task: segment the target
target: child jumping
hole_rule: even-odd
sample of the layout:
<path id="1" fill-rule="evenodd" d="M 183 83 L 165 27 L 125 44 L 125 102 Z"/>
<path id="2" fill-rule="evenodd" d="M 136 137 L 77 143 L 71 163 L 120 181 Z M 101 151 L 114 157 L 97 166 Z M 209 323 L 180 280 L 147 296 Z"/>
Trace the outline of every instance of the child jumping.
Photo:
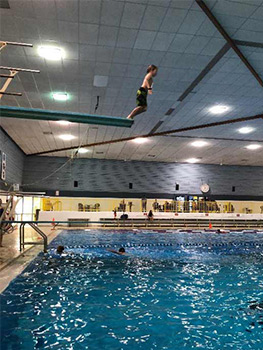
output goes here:
<path id="1" fill-rule="evenodd" d="M 137 115 L 147 111 L 147 93 L 152 94 L 153 78 L 157 75 L 158 67 L 154 65 L 149 65 L 147 69 L 147 73 L 143 81 L 143 83 L 139 90 L 137 92 L 136 102 L 137 106 L 129 115 L 126 119 L 132 119 Z"/>

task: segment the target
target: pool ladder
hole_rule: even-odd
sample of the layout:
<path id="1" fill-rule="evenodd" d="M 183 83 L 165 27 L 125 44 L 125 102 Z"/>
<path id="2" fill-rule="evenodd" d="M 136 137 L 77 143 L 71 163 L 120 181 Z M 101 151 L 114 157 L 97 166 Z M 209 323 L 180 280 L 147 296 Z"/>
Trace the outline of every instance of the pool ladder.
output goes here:
<path id="1" fill-rule="evenodd" d="M 42 231 L 40 229 L 37 225 L 31 222 L 25 222 L 20 225 L 19 234 L 20 239 L 19 241 L 20 247 L 20 251 L 22 251 L 22 249 L 25 249 L 25 245 L 42 245 L 43 243 L 44 248 L 44 252 L 47 252 L 47 248 L 48 240 L 46 234 Z M 43 239 L 43 241 L 39 242 L 32 241 L 30 242 L 26 242 L 25 239 L 25 228 L 26 224 L 27 224 L 33 228 Z"/>

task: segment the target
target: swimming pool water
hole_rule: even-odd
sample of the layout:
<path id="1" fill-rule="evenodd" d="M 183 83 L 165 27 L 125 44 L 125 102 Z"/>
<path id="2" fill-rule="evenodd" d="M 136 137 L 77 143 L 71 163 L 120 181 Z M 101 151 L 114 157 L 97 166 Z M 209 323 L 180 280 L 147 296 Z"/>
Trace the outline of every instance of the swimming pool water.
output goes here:
<path id="1" fill-rule="evenodd" d="M 23 273 L 14 280 L 1 296 L 1 349 L 29 350 L 34 349 L 92 349 L 126 350 L 175 349 L 262 349 L 263 333 L 263 234 L 240 234 L 235 233 L 224 235 L 200 233 L 159 233 L 147 231 L 120 232 L 82 231 L 62 232 L 50 245 L 49 254 L 40 254 L 27 268 Z M 105 250 L 107 245 L 118 247 L 122 245 L 126 245 L 127 256 L 119 256 Z M 55 247 L 60 244 L 66 246 L 66 252 L 59 258 L 55 253 Z"/>

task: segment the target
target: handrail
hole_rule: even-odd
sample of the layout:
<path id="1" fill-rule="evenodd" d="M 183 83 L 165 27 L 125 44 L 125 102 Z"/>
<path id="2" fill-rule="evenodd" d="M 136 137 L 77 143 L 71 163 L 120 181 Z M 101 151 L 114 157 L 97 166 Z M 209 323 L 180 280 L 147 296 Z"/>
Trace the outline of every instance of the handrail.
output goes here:
<path id="1" fill-rule="evenodd" d="M 44 252 L 48 251 L 47 250 L 47 237 L 45 233 L 39 229 L 40 228 L 35 225 L 35 224 L 29 223 L 30 226 L 43 238 L 44 244 Z"/>
<path id="2" fill-rule="evenodd" d="M 25 245 L 39 245 L 43 243 L 41 242 L 33 242 L 35 241 L 29 242 L 25 242 L 25 228 L 26 224 L 29 224 L 43 239 L 44 248 L 44 252 L 48 252 L 47 251 L 48 240 L 46 234 L 42 231 L 34 224 L 29 222 L 25 222 L 21 224 L 19 231 L 19 241 L 20 251 L 22 251 L 22 247 L 24 250 Z"/>

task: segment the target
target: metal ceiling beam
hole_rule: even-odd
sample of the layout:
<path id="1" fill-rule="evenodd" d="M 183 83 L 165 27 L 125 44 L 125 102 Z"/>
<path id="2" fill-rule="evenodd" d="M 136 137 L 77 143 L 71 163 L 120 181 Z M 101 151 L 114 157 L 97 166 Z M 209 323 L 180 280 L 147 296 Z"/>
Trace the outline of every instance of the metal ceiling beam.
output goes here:
<path id="1" fill-rule="evenodd" d="M 219 61 L 229 50 L 230 48 L 230 44 L 228 43 L 226 43 L 213 58 L 201 72 L 197 77 L 189 86 L 184 92 L 178 99 L 177 101 L 183 101 L 194 89 L 203 79 Z"/>
<path id="2" fill-rule="evenodd" d="M 236 123 L 261 119 L 263 120 L 263 113 L 258 115 L 252 116 L 234 119 L 211 123 L 193 126 L 177 129 L 160 132 L 149 134 L 139 135 L 123 138 L 113 140 L 98 142 L 82 145 L 80 146 L 85 148 L 90 147 L 99 146 L 129 141 L 133 140 L 137 138 L 148 138 L 152 137 L 163 136 L 172 134 L 177 133 L 189 131 L 212 127 L 226 125 Z M 32 155 L 40 155 L 53 153 L 62 151 L 66 151 L 73 150 L 79 147 L 77 144 L 76 146 L 63 148 L 40 152 L 29 154 Z"/>
<path id="3" fill-rule="evenodd" d="M 249 70 L 253 75 L 261 86 L 263 87 L 263 81 L 259 75 L 246 58 L 239 49 L 235 43 L 228 34 L 216 18 L 212 13 L 203 0 L 195 0 L 198 5 L 203 11 L 215 26 L 221 34 L 230 45 L 231 47 L 236 53 Z"/>
<path id="4" fill-rule="evenodd" d="M 75 123 L 93 124 L 120 127 L 131 127 L 133 123 L 133 120 L 117 117 L 96 115 L 88 114 L 84 114 L 72 112 L 56 111 L 36 109 L 30 109 L 13 107 L 5 106 L 0 106 L 0 116 L 7 118 L 15 118 L 36 120 L 53 121 L 57 121 L 64 120 Z"/>
<path id="5" fill-rule="evenodd" d="M 263 43 L 258 42 L 254 42 L 241 40 L 234 40 L 235 44 L 242 46 L 251 47 L 259 48 L 263 48 Z"/>

